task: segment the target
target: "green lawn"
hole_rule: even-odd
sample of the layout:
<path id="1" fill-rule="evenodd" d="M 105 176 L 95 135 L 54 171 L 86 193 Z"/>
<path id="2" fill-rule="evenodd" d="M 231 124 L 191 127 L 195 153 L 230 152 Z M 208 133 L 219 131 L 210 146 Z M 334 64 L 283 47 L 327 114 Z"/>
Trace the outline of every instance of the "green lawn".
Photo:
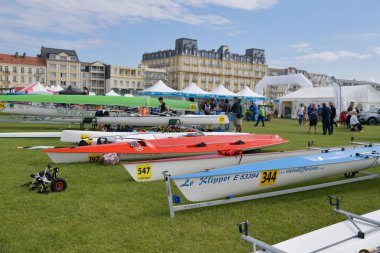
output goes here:
<path id="1" fill-rule="evenodd" d="M 110 167 L 91 164 L 59 164 L 60 174 L 68 183 L 67 191 L 60 193 L 38 194 L 20 186 L 30 180 L 29 175 L 42 170 L 50 162 L 47 156 L 40 150 L 17 149 L 17 146 L 44 145 L 61 145 L 57 139 L 0 139 L 1 168 L 0 173 L 1 182 L 0 195 L 0 252 L 188 252 L 252 252 L 250 245 L 242 241 L 238 233 L 236 224 L 249 219 L 251 226 L 251 235 L 272 244 L 343 220 L 342 216 L 334 214 L 326 196 L 330 194 L 339 195 L 342 200 L 341 209 L 360 214 L 371 212 L 380 208 L 380 179 L 281 196 L 232 204 L 178 212 L 174 218 L 170 218 L 166 198 L 164 182 L 135 183 L 121 165 Z M 305 148 L 308 140 L 313 140 L 317 147 L 329 147 L 349 144 L 350 137 L 354 136 L 357 141 L 380 142 L 379 126 L 365 126 L 364 132 L 353 133 L 341 128 L 336 129 L 333 135 L 322 136 L 320 125 L 317 134 L 307 134 L 307 127 L 299 127 L 296 121 L 275 119 L 266 123 L 266 127 L 254 127 L 252 122 L 245 122 L 243 129 L 248 132 L 278 134 L 290 142 L 281 146 L 268 148 L 267 150 L 287 150 Z M 7 123 L 0 123 L 0 132 L 21 131 L 59 131 L 68 125 L 35 125 Z M 342 175 L 316 182 L 343 178 Z M 369 170 L 380 172 L 380 166 Z M 174 192 L 178 194 L 178 190 L 174 187 Z"/>

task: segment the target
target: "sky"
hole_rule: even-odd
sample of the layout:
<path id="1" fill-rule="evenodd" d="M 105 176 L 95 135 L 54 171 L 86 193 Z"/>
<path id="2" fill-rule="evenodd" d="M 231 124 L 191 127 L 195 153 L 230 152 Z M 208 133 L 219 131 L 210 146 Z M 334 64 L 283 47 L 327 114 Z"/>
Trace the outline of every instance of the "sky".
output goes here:
<path id="1" fill-rule="evenodd" d="M 170 49 L 174 49 L 176 38 L 189 38 L 198 40 L 198 49 L 216 50 L 222 45 L 228 45 L 232 53 L 244 54 L 246 48 L 259 48 L 265 50 L 267 65 L 274 68 L 294 67 L 313 73 L 326 74 L 341 79 L 351 79 L 380 82 L 380 0 L 184 0 L 48 0 L 0 0 L 0 53 L 6 54 L 23 53 L 34 56 L 39 53 L 41 46 L 76 50 L 80 61 L 93 62 L 98 60 L 107 64 L 136 67 L 141 63 L 142 53 Z"/>

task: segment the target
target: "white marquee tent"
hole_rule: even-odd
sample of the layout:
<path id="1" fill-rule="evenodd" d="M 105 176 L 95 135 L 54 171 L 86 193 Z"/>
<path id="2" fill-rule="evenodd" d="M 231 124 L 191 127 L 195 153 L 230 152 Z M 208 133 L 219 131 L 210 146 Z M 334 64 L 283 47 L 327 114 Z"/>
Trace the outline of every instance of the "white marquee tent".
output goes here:
<path id="1" fill-rule="evenodd" d="M 192 83 L 190 84 L 182 90 L 181 91 L 185 97 L 202 98 L 209 98 L 214 97 L 212 96 L 214 95 L 209 92 L 205 91 L 199 87 L 194 83 Z"/>
<path id="2" fill-rule="evenodd" d="M 117 93 L 113 90 L 112 89 L 104 95 L 109 96 L 121 96 L 121 95 Z"/>
<path id="3" fill-rule="evenodd" d="M 244 97 L 246 99 L 255 101 L 260 100 L 267 100 L 267 98 L 266 97 L 261 95 L 254 92 L 247 86 L 246 85 L 243 89 L 236 93 L 239 97 Z"/>
<path id="4" fill-rule="evenodd" d="M 45 88 L 39 81 L 28 86 L 17 92 L 17 93 L 22 94 L 53 94 L 53 91 L 51 91 Z"/>
<path id="5" fill-rule="evenodd" d="M 291 103 L 291 117 L 296 119 L 296 109 L 300 103 L 307 105 L 311 103 L 319 104 L 323 103 L 334 102 L 334 94 L 333 87 L 318 87 L 314 88 L 303 88 L 279 98 L 278 99 L 282 105 L 280 105 L 280 111 L 284 113 L 284 107 L 285 103 Z M 372 108 L 380 107 L 380 91 L 378 91 L 369 85 L 360 85 L 356 86 L 342 86 L 341 91 L 342 111 L 346 110 L 350 103 L 354 103 L 354 107 L 358 107 L 364 111 L 366 111 Z"/>
<path id="6" fill-rule="evenodd" d="M 161 80 L 152 86 L 148 88 L 138 92 L 139 95 L 158 96 L 181 96 L 182 94 L 182 92 L 180 92 L 169 87 L 164 83 Z"/>
<path id="7" fill-rule="evenodd" d="M 291 75 L 270 76 L 266 76 L 262 78 L 263 79 L 259 81 L 255 87 L 255 92 L 261 95 L 263 94 L 264 87 L 268 85 L 286 85 L 297 84 L 303 88 L 308 87 L 313 87 L 313 84 L 302 74 L 289 74 Z"/>
<path id="8" fill-rule="evenodd" d="M 223 99 L 228 98 L 238 97 L 238 95 L 237 94 L 232 92 L 226 88 L 225 87 L 223 84 L 221 84 L 218 86 L 213 90 L 210 93 L 214 95 L 215 97 Z"/>

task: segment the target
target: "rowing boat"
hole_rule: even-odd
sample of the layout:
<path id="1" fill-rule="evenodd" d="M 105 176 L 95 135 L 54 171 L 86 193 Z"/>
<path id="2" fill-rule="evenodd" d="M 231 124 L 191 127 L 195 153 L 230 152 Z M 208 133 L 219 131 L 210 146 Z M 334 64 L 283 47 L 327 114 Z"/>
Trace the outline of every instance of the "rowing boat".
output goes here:
<path id="1" fill-rule="evenodd" d="M 120 160 L 140 160 L 164 158 L 191 156 L 216 153 L 221 150 L 232 150 L 230 149 L 245 151 L 259 149 L 265 147 L 284 143 L 288 142 L 277 135 L 258 135 L 246 134 L 244 135 L 198 136 L 169 138 L 150 140 L 143 140 L 108 144 L 91 146 L 81 146 L 73 148 L 66 148 L 50 149 L 44 150 L 54 163 L 92 162 L 97 162 L 101 161 L 104 154 L 111 153 L 118 153 Z"/>
<path id="2" fill-rule="evenodd" d="M 233 155 L 214 154 L 197 156 L 162 159 L 123 163 L 124 167 L 134 180 L 140 182 L 146 182 L 160 180 L 164 180 L 163 172 L 167 172 L 169 175 L 173 176 L 203 171 L 207 171 L 222 168 L 269 160 L 277 159 L 286 157 L 306 155 L 309 154 L 320 153 L 321 151 L 314 149 L 309 150 L 298 150 L 283 152 L 276 152 L 254 153 L 237 155 L 231 154 Z"/>
<path id="3" fill-rule="evenodd" d="M 166 133 L 158 132 L 113 132 L 91 131 L 69 130 L 63 130 L 61 135 L 60 142 L 73 142 L 77 143 L 82 140 L 90 140 L 90 139 L 94 142 L 95 139 L 101 137 L 118 138 L 125 139 L 122 141 L 126 141 L 136 139 L 155 139 L 168 138 L 179 137 L 200 136 L 205 135 L 203 136 L 236 135 L 243 135 L 248 133 L 223 132 L 170 132 Z"/>
<path id="4" fill-rule="evenodd" d="M 228 197 L 302 182 L 315 179 L 334 175 L 360 171 L 380 164 L 379 160 L 380 146 L 373 147 L 351 148 L 341 151 L 323 153 L 301 156 L 284 158 L 268 161 L 248 164 L 209 171 L 175 176 L 171 178 L 186 198 L 191 201 L 203 201 Z"/>
<path id="5" fill-rule="evenodd" d="M 208 124 L 212 125 L 223 124 L 228 124 L 230 119 L 225 115 L 184 115 L 180 116 L 154 116 L 132 117 L 96 117 L 96 123 L 101 124 L 113 124 L 133 126 L 149 126 L 164 125 L 168 125 L 171 120 L 174 121 L 179 120 L 180 124 L 187 125 L 201 125 Z"/>

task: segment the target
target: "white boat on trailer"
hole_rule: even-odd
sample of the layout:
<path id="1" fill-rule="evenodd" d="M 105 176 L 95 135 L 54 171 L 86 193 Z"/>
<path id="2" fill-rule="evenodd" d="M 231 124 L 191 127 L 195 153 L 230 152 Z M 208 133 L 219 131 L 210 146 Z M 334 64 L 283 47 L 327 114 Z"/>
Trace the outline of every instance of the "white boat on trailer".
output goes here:
<path id="1" fill-rule="evenodd" d="M 234 155 L 213 154 L 189 157 L 184 157 L 163 159 L 132 162 L 123 163 L 124 167 L 134 180 L 138 182 L 147 182 L 160 180 L 164 180 L 163 172 L 173 176 L 204 171 L 208 171 L 233 166 L 243 165 L 245 164 L 270 160 L 288 157 L 320 153 L 322 151 L 315 149 L 306 149 L 304 150 L 298 150 L 282 152 L 259 152 L 246 154 Z M 140 173 L 143 168 L 149 172 L 145 173 Z"/>
<path id="2" fill-rule="evenodd" d="M 243 240 L 251 244 L 253 248 L 253 252 L 262 253 L 304 253 L 309 252 L 314 253 L 318 252 L 333 253 L 380 253 L 380 210 L 375 211 L 364 215 L 359 215 L 339 209 L 339 196 L 336 203 L 332 203 L 331 199 L 336 197 L 330 196 L 330 204 L 335 205 L 334 212 L 345 216 L 347 220 L 307 233 L 273 245 L 268 244 L 250 236 L 249 235 L 249 226 L 248 221 L 239 224 L 239 231 L 242 235 Z M 260 247 L 261 250 L 256 251 L 256 247 Z"/>
<path id="3" fill-rule="evenodd" d="M 205 135 L 203 136 L 220 135 L 233 135 L 250 134 L 248 133 L 222 132 L 167 132 L 169 133 L 163 132 L 113 132 L 91 131 L 69 130 L 63 130 L 61 135 L 60 142 L 66 142 L 77 143 L 83 140 L 91 140 L 96 143 L 98 137 L 103 137 L 110 138 L 110 140 L 115 139 L 119 141 L 129 141 L 135 139 L 150 139 L 169 138 L 191 136 L 198 136 Z"/>
<path id="4" fill-rule="evenodd" d="M 380 165 L 379 157 L 380 151 L 380 146 L 374 146 L 370 147 L 354 148 L 339 151 L 285 158 L 243 165 L 203 172 L 175 176 L 171 177 L 186 199 L 194 202 L 235 197 L 235 196 L 272 188 L 294 184 L 311 180 L 340 174 L 353 173 L 375 166 Z"/>

